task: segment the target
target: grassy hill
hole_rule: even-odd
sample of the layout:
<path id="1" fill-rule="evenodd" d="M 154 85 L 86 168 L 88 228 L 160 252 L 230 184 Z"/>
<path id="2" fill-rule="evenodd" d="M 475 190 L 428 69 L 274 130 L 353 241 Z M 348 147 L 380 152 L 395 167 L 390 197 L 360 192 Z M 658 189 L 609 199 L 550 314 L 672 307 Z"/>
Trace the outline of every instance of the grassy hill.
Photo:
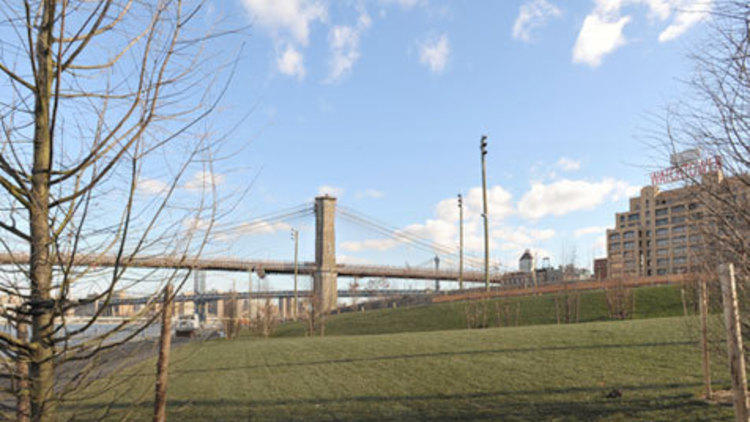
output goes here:
<path id="1" fill-rule="evenodd" d="M 246 337 L 232 341 L 222 340 L 187 345 L 174 351 L 169 390 L 169 419 L 180 421 L 225 420 L 394 420 L 425 419 L 580 420 L 731 420 L 732 407 L 710 406 L 696 398 L 701 390 L 700 357 L 682 318 L 658 318 L 627 321 L 409 333 L 380 335 L 282 338 L 263 340 Z M 60 408 L 63 415 L 76 414 L 78 420 L 117 419 L 125 414 L 132 420 L 148 420 L 152 407 L 153 361 L 136 368 L 135 379 L 124 373 L 109 381 L 112 388 L 102 395 Z M 715 365 L 714 379 L 727 379 L 723 365 Z M 610 399 L 605 396 L 614 389 L 620 389 L 623 397 Z"/>
<path id="2" fill-rule="evenodd" d="M 467 302 L 451 302 L 404 308 L 369 310 L 364 313 L 358 312 L 350 312 L 329 316 L 326 321 L 326 335 L 353 335 L 461 329 L 467 328 L 467 316 L 481 312 L 481 304 L 475 304 L 473 310 Z M 551 324 L 557 323 L 558 315 L 564 322 L 566 298 L 560 295 L 548 294 L 547 295 L 509 298 L 489 300 L 486 308 L 488 316 L 487 326 L 505 326 Z M 635 306 L 629 309 L 635 319 L 684 315 L 679 288 L 672 286 L 660 286 L 658 287 L 643 287 L 631 290 Z M 579 313 L 571 312 L 571 319 L 584 322 L 609 320 L 609 314 L 605 291 L 586 291 L 579 294 L 580 298 L 570 297 L 571 305 L 579 303 Z M 278 337 L 304 336 L 306 330 L 304 324 L 297 322 L 282 324 L 274 335 Z"/>

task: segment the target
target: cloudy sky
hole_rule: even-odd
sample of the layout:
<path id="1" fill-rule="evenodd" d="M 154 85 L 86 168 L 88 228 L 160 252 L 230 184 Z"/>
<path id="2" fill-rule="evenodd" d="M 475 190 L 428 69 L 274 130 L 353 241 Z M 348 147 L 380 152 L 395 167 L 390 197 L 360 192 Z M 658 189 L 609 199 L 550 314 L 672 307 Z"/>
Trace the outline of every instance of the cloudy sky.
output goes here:
<path id="1" fill-rule="evenodd" d="M 603 255 L 603 231 L 614 222 L 613 212 L 627 208 L 627 198 L 648 182 L 648 169 L 658 166 L 641 135 L 653 125 L 652 117 L 682 95 L 681 78 L 687 77 L 690 67 L 684 55 L 704 31 L 706 0 L 520 0 L 492 1 L 386 0 L 374 1 L 278 0 L 234 0 L 217 2 L 207 13 L 249 27 L 231 92 L 226 96 L 222 120 L 240 122 L 232 142 L 246 147 L 216 171 L 213 179 L 222 190 L 253 185 L 233 217 L 235 221 L 251 221 L 259 215 L 303 203 L 320 193 L 335 193 L 340 203 L 404 231 L 457 248 L 457 192 L 466 197 L 466 253 L 481 255 L 479 137 L 489 135 L 488 173 L 492 257 L 505 269 L 514 269 L 523 248 L 533 248 L 556 264 L 576 252 L 579 265 L 590 266 L 591 259 Z M 431 254 L 339 220 L 337 237 L 340 261 L 416 266 L 431 258 Z M 313 259 L 312 217 L 285 224 L 271 224 L 224 238 L 224 251 L 248 258 L 289 259 L 292 255 L 289 228 L 300 228 L 302 259 Z"/>

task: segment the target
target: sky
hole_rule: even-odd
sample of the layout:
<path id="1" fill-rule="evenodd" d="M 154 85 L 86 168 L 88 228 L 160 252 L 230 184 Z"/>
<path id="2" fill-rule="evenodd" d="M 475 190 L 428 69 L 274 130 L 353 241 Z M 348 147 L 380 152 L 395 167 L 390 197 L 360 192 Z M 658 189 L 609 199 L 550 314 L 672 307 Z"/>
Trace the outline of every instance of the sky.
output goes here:
<path id="1" fill-rule="evenodd" d="M 243 44 L 232 85 L 214 119 L 221 125 L 237 127 L 231 134 L 232 156 L 219 162 L 210 178 L 222 192 L 250 188 L 230 217 L 233 223 L 254 221 L 262 215 L 312 201 L 317 194 L 335 195 L 341 204 L 398 229 L 455 249 L 458 245 L 457 193 L 465 195 L 466 254 L 477 258 L 482 255 L 481 192 L 479 138 L 488 135 L 487 175 L 492 263 L 505 271 L 516 270 L 519 255 L 527 248 L 556 265 L 575 259 L 578 265 L 590 268 L 593 258 L 605 256 L 604 231 L 614 225 L 614 212 L 626 210 L 628 198 L 649 182 L 648 171 L 666 165 L 644 139 L 667 106 L 681 97 L 691 66 L 686 54 L 705 31 L 707 0 L 521 0 L 493 1 L 387 0 L 355 1 L 297 0 L 224 0 L 214 2 L 205 14 L 232 27 L 244 26 L 239 37 Z M 299 228 L 301 260 L 313 260 L 313 218 L 308 217 L 287 222 L 255 226 L 218 240 L 210 253 L 246 258 L 290 260 L 293 255 L 290 229 Z M 434 255 L 341 220 L 336 221 L 338 262 L 401 265 L 425 265 Z M 238 51 L 238 37 L 228 37 L 226 51 Z M 230 282 L 229 275 L 216 275 L 215 285 L 220 288 Z M 448 257 L 442 265 L 454 265 Z"/>

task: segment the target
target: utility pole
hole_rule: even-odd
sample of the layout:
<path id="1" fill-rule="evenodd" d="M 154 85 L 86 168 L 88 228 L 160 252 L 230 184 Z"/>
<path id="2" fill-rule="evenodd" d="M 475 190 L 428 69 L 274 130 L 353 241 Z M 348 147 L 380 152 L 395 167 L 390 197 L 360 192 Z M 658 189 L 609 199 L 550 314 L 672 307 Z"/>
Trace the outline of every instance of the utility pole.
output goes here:
<path id="1" fill-rule="evenodd" d="M 292 229 L 292 237 L 294 241 L 294 294 L 293 315 L 293 319 L 297 321 L 298 301 L 298 243 L 299 233 L 297 229 Z"/>
<path id="2" fill-rule="evenodd" d="M 459 290 L 463 290 L 463 250 L 464 246 L 463 231 L 463 201 L 462 196 L 459 192 L 458 197 L 459 219 L 459 272 L 458 274 Z"/>
<path id="3" fill-rule="evenodd" d="M 486 162 L 485 158 L 487 153 L 486 146 L 487 148 L 487 136 L 483 134 L 480 141 L 481 163 L 482 183 L 483 205 L 483 211 L 482 215 L 484 224 L 484 269 L 485 287 L 486 291 L 490 292 L 489 277 L 489 237 L 488 220 L 487 197 L 486 174 Z"/>
<path id="4" fill-rule="evenodd" d="M 438 276 L 440 258 L 436 255 L 434 259 L 435 267 L 435 272 L 436 276 L 435 283 L 435 290 L 436 292 L 440 290 L 440 282 Z"/>

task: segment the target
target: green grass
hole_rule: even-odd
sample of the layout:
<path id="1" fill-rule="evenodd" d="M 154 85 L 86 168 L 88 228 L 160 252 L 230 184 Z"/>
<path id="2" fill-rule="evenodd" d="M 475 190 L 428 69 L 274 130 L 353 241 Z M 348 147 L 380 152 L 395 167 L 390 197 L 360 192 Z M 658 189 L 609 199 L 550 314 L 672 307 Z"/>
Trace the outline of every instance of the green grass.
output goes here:
<path id="1" fill-rule="evenodd" d="M 731 420 L 732 407 L 707 405 L 696 397 L 701 392 L 700 354 L 691 340 L 683 318 L 659 318 L 627 321 L 409 333 L 315 338 L 283 338 L 260 340 L 249 337 L 188 345 L 174 350 L 169 389 L 169 421 L 237 420 L 443 420 L 450 419 L 535 420 Z M 123 373 L 121 386 L 101 397 L 60 409 L 65 414 L 75 413 L 79 419 L 99 420 L 104 404 L 112 400 L 112 419 L 132 410 L 131 420 L 148 420 L 152 407 L 153 361 L 136 368 L 142 375 L 127 382 Z M 727 379 L 723 365 L 715 365 L 714 379 Z M 609 399 L 604 396 L 614 388 L 622 390 L 622 398 Z"/>
<path id="2" fill-rule="evenodd" d="M 365 312 L 349 312 L 327 317 L 325 330 L 327 335 L 356 335 L 460 329 L 467 329 L 466 312 L 467 302 L 451 302 L 430 305 L 389 309 L 370 310 Z M 490 326 L 515 325 L 526 325 L 551 324 L 558 322 L 555 308 L 555 295 L 548 295 L 489 300 Z M 651 318 L 683 315 L 683 311 L 679 288 L 672 286 L 660 286 L 658 287 L 644 287 L 631 290 L 635 296 L 635 311 L 633 318 Z M 603 321 L 608 320 L 608 309 L 604 290 L 580 292 L 580 322 Z M 303 336 L 307 330 L 304 324 L 299 322 L 280 325 L 274 335 L 280 337 Z M 496 323 L 497 315 L 494 310 L 497 303 L 504 303 L 509 311 L 510 325 L 504 317 L 501 324 Z M 564 315 L 562 308 L 563 299 L 559 299 L 560 314 Z"/>

